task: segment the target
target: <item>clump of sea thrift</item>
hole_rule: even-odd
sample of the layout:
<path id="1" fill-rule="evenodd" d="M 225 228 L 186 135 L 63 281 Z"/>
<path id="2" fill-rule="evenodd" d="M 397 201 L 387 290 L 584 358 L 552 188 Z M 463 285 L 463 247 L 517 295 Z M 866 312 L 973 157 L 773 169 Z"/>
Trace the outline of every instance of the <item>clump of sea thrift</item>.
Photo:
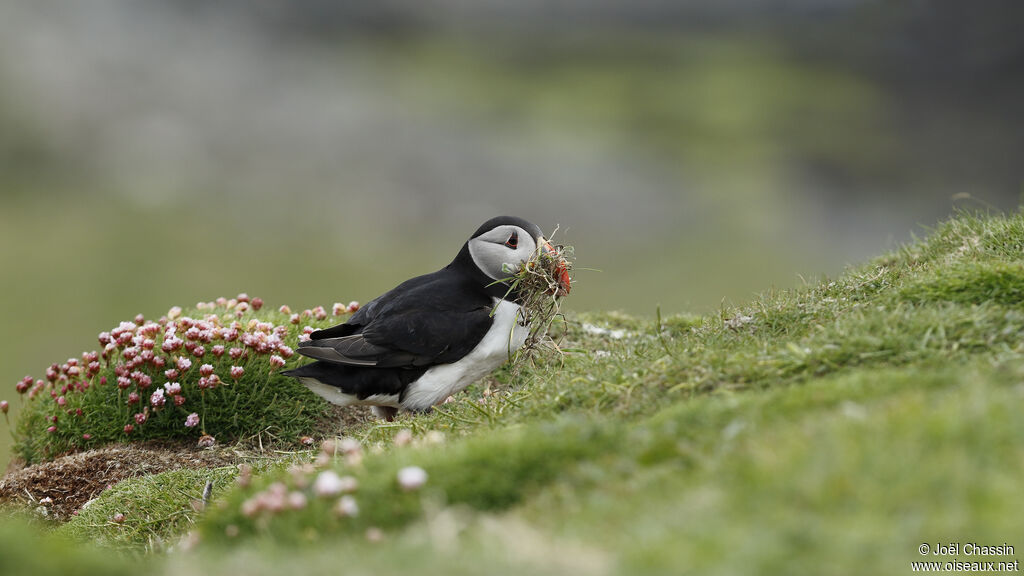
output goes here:
<path id="1" fill-rule="evenodd" d="M 294 428 L 297 417 L 310 424 L 323 407 L 311 396 L 301 402 L 294 396 L 303 390 L 291 380 L 276 374 L 300 360 L 294 350 L 300 336 L 340 321 L 321 307 L 304 310 L 295 324 L 290 307 L 266 308 L 262 300 L 242 293 L 235 297 L 200 303 L 191 312 L 175 305 L 158 319 L 147 319 L 142 313 L 98 334 L 99 349 L 46 367 L 43 379 L 27 375 L 15 384 L 15 389 L 27 402 L 16 427 L 16 449 L 28 462 L 51 457 L 75 448 L 131 439 L 190 437 L 196 440 L 205 435 L 230 438 L 260 431 L 240 427 L 237 410 L 253 420 L 263 414 L 291 414 L 280 417 Z M 336 316 L 358 310 L 357 302 L 332 310 Z M 292 386 L 290 396 L 280 394 L 281 386 Z M 296 440 L 301 435 L 289 431 L 286 439 Z"/>

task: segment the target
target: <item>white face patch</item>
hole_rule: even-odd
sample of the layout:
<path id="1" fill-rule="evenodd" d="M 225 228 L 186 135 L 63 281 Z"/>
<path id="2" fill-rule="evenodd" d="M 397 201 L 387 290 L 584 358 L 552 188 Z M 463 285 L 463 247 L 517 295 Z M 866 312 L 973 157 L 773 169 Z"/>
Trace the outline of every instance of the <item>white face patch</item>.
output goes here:
<path id="1" fill-rule="evenodd" d="M 502 280 L 511 276 L 514 270 L 521 264 L 531 258 L 537 249 L 537 240 L 522 228 L 514 225 L 501 225 L 468 241 L 470 254 L 477 267 L 489 277 L 495 280 Z"/>

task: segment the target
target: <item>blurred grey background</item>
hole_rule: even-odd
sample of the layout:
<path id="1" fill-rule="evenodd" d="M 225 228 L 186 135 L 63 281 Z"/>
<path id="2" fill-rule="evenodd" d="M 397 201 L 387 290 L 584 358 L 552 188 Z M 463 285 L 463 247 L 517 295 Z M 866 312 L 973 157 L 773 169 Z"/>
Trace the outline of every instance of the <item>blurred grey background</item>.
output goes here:
<path id="1" fill-rule="evenodd" d="M 170 307 L 245 292 L 297 308 L 372 298 L 405 278 L 443 266 L 482 220 L 503 213 L 525 216 L 576 249 L 578 269 L 569 309 L 619 309 L 640 314 L 710 311 L 774 287 L 787 288 L 898 246 L 957 208 L 1016 209 L 1022 188 L 1024 57 L 1021 2 L 947 1 L 538 0 L 389 0 L 380 2 L 195 0 L 58 2 L 33 0 L 0 4 L 0 381 L 12 387 L 19 377 L 96 346 L 95 335 L 140 312 L 154 318 Z"/>

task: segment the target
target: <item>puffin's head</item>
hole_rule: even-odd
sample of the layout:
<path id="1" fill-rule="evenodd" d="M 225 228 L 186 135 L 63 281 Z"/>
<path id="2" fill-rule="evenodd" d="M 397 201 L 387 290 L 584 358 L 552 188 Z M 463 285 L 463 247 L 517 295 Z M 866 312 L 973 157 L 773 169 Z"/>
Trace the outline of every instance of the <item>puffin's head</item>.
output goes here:
<path id="1" fill-rule="evenodd" d="M 469 253 L 475 266 L 491 279 L 498 281 L 508 279 L 521 264 L 531 259 L 539 251 L 555 254 L 554 250 L 537 225 L 518 217 L 502 216 L 488 220 L 474 233 L 467 243 Z M 565 261 L 561 259 L 556 269 L 558 288 L 554 295 L 563 296 L 570 292 L 570 280 Z"/>

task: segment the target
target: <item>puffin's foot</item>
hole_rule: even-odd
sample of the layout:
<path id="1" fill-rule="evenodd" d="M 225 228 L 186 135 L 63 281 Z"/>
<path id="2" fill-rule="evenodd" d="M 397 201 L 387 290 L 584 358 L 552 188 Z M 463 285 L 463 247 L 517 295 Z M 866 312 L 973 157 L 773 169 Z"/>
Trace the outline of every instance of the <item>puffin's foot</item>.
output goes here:
<path id="1" fill-rule="evenodd" d="M 387 406 L 372 406 L 371 408 L 375 416 L 376 416 L 388 422 L 390 422 L 394 420 L 398 413 L 398 408 Z"/>

